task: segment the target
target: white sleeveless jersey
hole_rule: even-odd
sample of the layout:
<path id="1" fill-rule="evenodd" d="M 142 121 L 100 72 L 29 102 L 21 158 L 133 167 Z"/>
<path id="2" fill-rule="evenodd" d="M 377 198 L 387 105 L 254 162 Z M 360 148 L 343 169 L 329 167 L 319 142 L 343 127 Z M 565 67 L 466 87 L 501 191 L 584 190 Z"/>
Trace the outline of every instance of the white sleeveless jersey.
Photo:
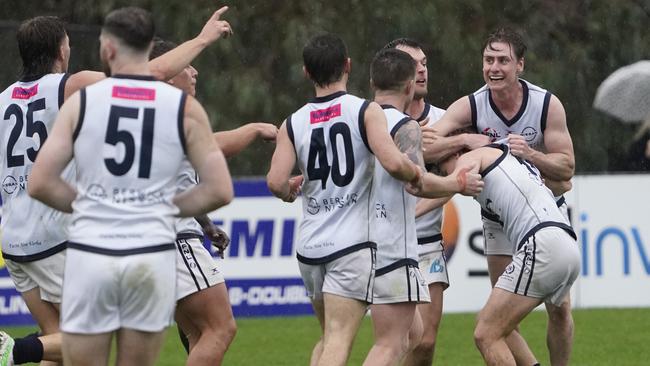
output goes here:
<path id="1" fill-rule="evenodd" d="M 4 122 L 0 128 L 0 141 L 2 195 L 2 251 L 5 258 L 20 262 L 41 259 L 64 249 L 67 238 L 67 222 L 69 215 L 53 209 L 30 197 L 27 192 L 28 180 L 37 154 L 51 130 L 64 97 L 64 87 L 69 74 L 48 74 L 34 80 L 16 82 L 0 94 L 0 116 Z M 62 175 L 65 180 L 72 181 L 74 174 L 74 169 L 71 163 Z"/>
<path id="2" fill-rule="evenodd" d="M 575 238 L 575 234 L 569 223 L 556 204 L 551 191 L 545 186 L 536 169 L 533 168 L 529 162 L 511 155 L 506 145 L 488 145 L 500 149 L 504 152 L 495 162 L 481 172 L 485 184 L 483 190 L 476 199 L 480 204 L 482 209 L 488 212 L 496 221 L 500 222 L 509 241 L 515 245 L 517 249 L 532 235 L 541 228 L 551 226 L 563 228 Z"/>
<path id="3" fill-rule="evenodd" d="M 177 193 L 181 193 L 191 188 L 198 183 L 197 175 L 195 171 L 188 160 L 184 159 L 181 165 L 177 179 Z M 177 218 L 175 224 L 175 232 L 178 234 L 189 234 L 195 237 L 203 237 L 203 232 L 199 223 L 192 217 L 186 218 Z"/>
<path id="4" fill-rule="evenodd" d="M 543 134 L 545 129 L 551 93 L 520 78 L 523 89 L 523 101 L 517 114 L 510 120 L 505 118 L 493 102 L 490 90 L 486 85 L 469 96 L 471 109 L 472 123 L 478 132 L 489 136 L 493 142 L 505 138 L 511 133 L 522 135 L 531 147 L 540 151 L 544 150 Z"/>
<path id="5" fill-rule="evenodd" d="M 367 143 L 364 120 L 365 111 L 369 102 L 343 92 L 338 92 L 328 96 L 315 98 L 286 119 L 287 131 L 296 151 L 298 166 L 304 177 L 302 189 L 303 219 L 300 225 L 297 250 L 299 261 L 308 264 L 324 263 L 361 248 L 376 247 L 369 239 L 370 192 L 374 165 L 374 157 Z"/>
<path id="6" fill-rule="evenodd" d="M 406 192 L 404 188 L 404 183 L 394 178 L 381 166 L 379 162 L 375 160 L 375 169 L 372 188 L 372 201 L 374 208 L 371 218 L 370 240 L 377 243 L 377 276 L 407 265 L 418 266 L 418 260 L 417 240 L 415 224 L 415 213 L 416 197 Z M 388 129 L 393 138 L 399 129 L 405 124 L 413 120 L 407 115 L 389 105 L 382 105 L 388 122 Z"/>
<path id="7" fill-rule="evenodd" d="M 418 241 L 421 244 L 425 244 L 440 241 L 442 238 L 441 232 L 443 208 L 439 207 L 422 215 L 416 219 L 416 225 Z M 440 120 L 445 111 L 430 104 L 426 103 L 425 108 L 422 114 L 417 120 L 419 122 L 428 117 L 429 119 L 427 126 L 431 127 Z"/>
<path id="8" fill-rule="evenodd" d="M 92 85 L 81 91 L 80 119 L 74 134 L 74 157 L 77 164 L 77 186 L 78 194 L 73 204 L 72 223 L 70 229 L 70 247 L 110 254 L 121 255 L 172 248 L 175 239 L 174 224 L 177 207 L 173 205 L 172 199 L 176 191 L 176 182 L 181 164 L 185 157 L 183 119 L 186 94 L 176 88 L 147 76 L 114 76 Z"/>

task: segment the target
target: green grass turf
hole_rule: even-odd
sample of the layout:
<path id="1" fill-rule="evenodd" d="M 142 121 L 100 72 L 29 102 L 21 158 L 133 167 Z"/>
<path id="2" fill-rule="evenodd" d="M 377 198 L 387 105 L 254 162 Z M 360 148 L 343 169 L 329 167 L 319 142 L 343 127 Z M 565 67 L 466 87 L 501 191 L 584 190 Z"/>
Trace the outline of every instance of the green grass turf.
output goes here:
<path id="1" fill-rule="evenodd" d="M 576 329 L 571 365 L 595 366 L 600 365 L 650 365 L 650 309 L 598 309 L 574 311 Z M 238 319 L 238 333 L 225 358 L 224 365 L 307 365 L 312 347 L 320 335 L 316 320 L 311 317 L 290 317 L 292 318 Z M 481 358 L 473 343 L 472 336 L 475 314 L 445 314 L 442 320 L 434 364 L 439 365 L 482 365 Z M 550 365 L 545 344 L 546 314 L 539 311 L 531 314 L 521 325 L 522 333 L 543 365 Z M 175 366 L 184 364 L 185 356 L 174 328 L 169 330 L 162 353 L 157 365 L 164 366 Z M 370 321 L 366 318 L 359 333 L 348 365 L 360 365 L 372 343 L 372 330 Z M 4 329 L 14 336 L 21 336 L 33 331 L 33 327 L 16 327 Z"/>

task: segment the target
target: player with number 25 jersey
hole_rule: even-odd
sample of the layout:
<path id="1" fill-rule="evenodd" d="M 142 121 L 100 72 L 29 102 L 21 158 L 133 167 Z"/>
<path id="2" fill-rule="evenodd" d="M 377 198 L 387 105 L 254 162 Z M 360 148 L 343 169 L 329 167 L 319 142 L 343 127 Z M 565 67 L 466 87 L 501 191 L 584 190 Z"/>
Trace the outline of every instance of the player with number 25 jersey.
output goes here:
<path id="1" fill-rule="evenodd" d="M 29 197 L 27 190 L 28 182 L 32 167 L 40 148 L 47 138 L 63 100 L 63 91 L 68 74 L 59 73 L 46 75 L 34 80 L 21 80 L 8 87 L 0 96 L 0 112 L 4 122 L 0 130 L 1 152 L 1 175 L 3 212 L 2 213 L 2 253 L 4 258 L 17 262 L 26 262 L 41 259 L 64 250 L 67 237 L 64 221 L 68 216 L 45 205 Z M 70 165 L 64 173 L 64 179 L 71 181 L 74 170 Z"/>

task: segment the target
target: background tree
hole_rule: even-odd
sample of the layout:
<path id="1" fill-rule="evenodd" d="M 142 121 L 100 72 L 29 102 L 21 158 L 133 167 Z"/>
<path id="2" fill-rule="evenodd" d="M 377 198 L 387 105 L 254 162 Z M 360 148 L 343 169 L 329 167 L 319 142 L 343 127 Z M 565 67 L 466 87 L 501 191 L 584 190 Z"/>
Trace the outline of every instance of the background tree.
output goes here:
<path id="1" fill-rule="evenodd" d="M 370 98 L 368 75 L 369 64 L 375 52 L 391 39 L 406 36 L 421 40 L 428 55 L 430 102 L 444 108 L 459 97 L 472 92 L 483 85 L 481 73 L 481 46 L 488 33 L 502 25 L 509 25 L 523 32 L 529 47 L 524 78 L 549 90 L 559 97 L 565 106 L 576 153 L 576 165 L 578 173 L 599 172 L 617 168 L 634 131 L 634 126 L 625 125 L 593 110 L 591 105 L 597 87 L 604 78 L 619 67 L 650 56 L 650 3 L 645 0 L 574 1 L 538 0 L 499 2 L 483 0 L 425 1 L 351 0 L 346 2 L 259 0 L 232 3 L 225 17 L 236 31 L 233 37 L 220 41 L 201 55 L 194 64 L 199 71 L 197 96 L 207 108 L 215 129 L 230 129 L 244 122 L 260 120 L 278 124 L 312 95 L 313 89 L 302 74 L 301 54 L 302 46 L 310 36 L 323 31 L 335 32 L 345 39 L 354 63 L 349 87 L 350 92 Z M 37 15 L 57 15 L 68 21 L 73 53 L 70 70 L 99 69 L 97 33 L 104 15 L 114 8 L 130 5 L 141 6 L 154 12 L 160 36 L 176 41 L 182 41 L 196 35 L 203 23 L 221 3 L 205 0 L 130 0 L 110 0 L 98 1 L 64 0 L 22 1 L 4 0 L 0 6 L 0 85 L 7 85 L 15 80 L 21 69 L 15 39 L 15 30 L 21 20 Z M 274 146 L 261 142 L 240 156 L 231 160 L 230 168 L 235 175 L 264 175 Z"/>

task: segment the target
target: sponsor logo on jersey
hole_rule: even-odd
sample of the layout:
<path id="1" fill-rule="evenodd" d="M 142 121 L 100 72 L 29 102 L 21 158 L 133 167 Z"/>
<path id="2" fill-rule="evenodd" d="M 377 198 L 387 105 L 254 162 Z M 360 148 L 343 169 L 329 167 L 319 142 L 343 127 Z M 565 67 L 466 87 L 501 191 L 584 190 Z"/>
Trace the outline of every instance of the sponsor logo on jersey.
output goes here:
<path id="1" fill-rule="evenodd" d="M 320 206 L 315 198 L 311 197 L 309 197 L 307 208 L 307 212 L 312 215 L 313 215 L 317 214 L 320 210 Z"/>
<path id="2" fill-rule="evenodd" d="M 3 190 L 8 194 L 11 194 L 15 192 L 18 187 L 18 183 L 14 177 L 10 175 L 6 177 L 5 178 L 2 183 Z"/>
<path id="3" fill-rule="evenodd" d="M 527 142 L 530 142 L 534 140 L 538 133 L 537 130 L 532 127 L 528 126 L 521 131 L 521 136 L 523 136 Z"/>
<path id="4" fill-rule="evenodd" d="M 34 96 L 38 93 L 38 84 L 35 85 L 29 88 L 15 87 L 12 92 L 12 99 L 28 99 Z"/>
<path id="5" fill-rule="evenodd" d="M 310 123 L 313 124 L 319 123 L 326 122 L 335 117 L 341 116 L 341 106 L 339 103 L 328 108 L 312 111 L 310 113 Z"/>
<path id="6" fill-rule="evenodd" d="M 146 88 L 129 87 L 119 86 L 113 86 L 112 93 L 112 97 L 115 98 L 127 99 L 136 100 L 155 100 L 156 96 L 156 89 Z"/>
<path id="7" fill-rule="evenodd" d="M 483 129 L 483 130 L 481 133 L 490 137 L 491 141 L 492 142 L 493 142 L 501 138 L 501 136 L 496 129 L 488 127 L 488 128 Z"/>

